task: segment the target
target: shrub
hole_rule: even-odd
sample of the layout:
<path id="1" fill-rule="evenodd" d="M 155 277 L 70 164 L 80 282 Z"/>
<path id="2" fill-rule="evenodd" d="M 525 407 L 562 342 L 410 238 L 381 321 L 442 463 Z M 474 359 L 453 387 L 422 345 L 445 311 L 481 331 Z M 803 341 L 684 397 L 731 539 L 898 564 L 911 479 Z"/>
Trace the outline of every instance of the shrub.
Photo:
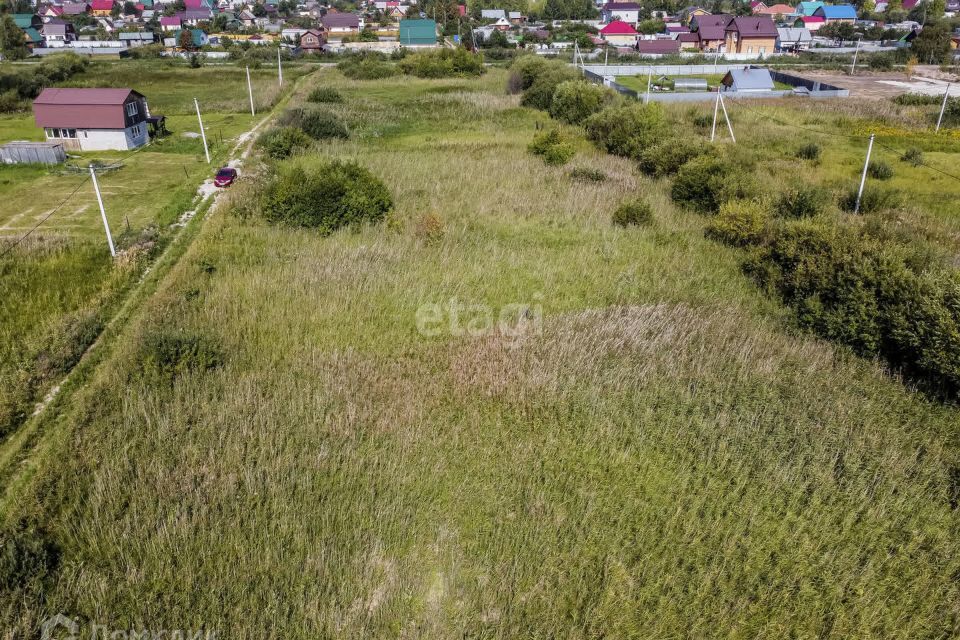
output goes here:
<path id="1" fill-rule="evenodd" d="M 620 227 L 635 226 L 650 226 L 653 222 L 653 212 L 651 206 L 646 202 L 637 198 L 622 202 L 614 211 L 612 217 L 612 223 Z"/>
<path id="2" fill-rule="evenodd" d="M 557 128 L 541 132 L 535 135 L 528 147 L 528 152 L 542 157 L 545 163 L 552 166 L 557 166 L 565 164 L 575 155 L 575 148 L 572 142 L 563 135 Z"/>
<path id="3" fill-rule="evenodd" d="M 887 180 L 893 177 L 894 172 L 891 166 L 885 162 L 881 161 L 871 161 L 868 166 L 868 175 L 873 178 L 879 180 Z"/>
<path id="4" fill-rule="evenodd" d="M 319 103 L 343 103 L 343 96 L 335 89 L 331 87 L 317 87 L 311 91 L 307 98 L 308 102 Z"/>
<path id="5" fill-rule="evenodd" d="M 481 56 L 461 47 L 456 48 L 440 48 L 408 55 L 399 62 L 400 69 L 406 74 L 424 78 L 438 78 L 460 76 L 480 76 L 484 70 Z"/>
<path id="6" fill-rule="evenodd" d="M 724 243 L 733 246 L 743 247 L 758 244 L 762 240 L 769 217 L 769 213 L 765 206 L 759 200 L 733 200 L 722 204 L 717 214 L 710 219 L 706 229 L 707 236 Z"/>
<path id="7" fill-rule="evenodd" d="M 310 110 L 303 113 L 300 119 L 299 127 L 310 137 L 318 140 L 335 138 L 346 139 L 350 136 L 345 125 L 341 122 L 339 118 L 331 112 L 319 110 Z"/>
<path id="8" fill-rule="evenodd" d="M 364 55 L 360 56 L 352 56 L 338 63 L 337 67 L 346 77 L 356 80 L 368 80 L 388 78 L 399 73 L 398 67 L 382 58 L 374 55 Z"/>
<path id="9" fill-rule="evenodd" d="M 433 244 L 440 241 L 443 237 L 445 233 L 444 222 L 436 213 L 429 212 L 422 215 L 417 221 L 415 229 L 415 236 L 428 244 Z"/>
<path id="10" fill-rule="evenodd" d="M 862 195 L 859 213 L 868 214 L 898 208 L 902 202 L 899 192 L 868 184 L 865 187 Z M 853 214 L 856 204 L 858 187 L 853 187 L 841 195 L 838 203 L 841 209 Z"/>
<path id="11" fill-rule="evenodd" d="M 536 77 L 529 88 L 525 90 L 521 99 L 521 105 L 548 111 L 552 104 L 555 91 L 559 85 L 565 82 L 578 79 L 579 75 L 574 70 L 564 66 L 555 66 L 551 65 Z"/>
<path id="12" fill-rule="evenodd" d="M 939 105 L 943 97 L 918 94 L 902 94 L 892 99 L 896 104 L 906 106 L 920 106 Z"/>
<path id="13" fill-rule="evenodd" d="M 59 565 L 61 555 L 61 551 L 47 532 L 24 524 L 7 526 L 0 534 L 0 587 L 8 594 L 20 589 L 39 592 L 41 584 L 55 573 Z"/>
<path id="14" fill-rule="evenodd" d="M 365 168 L 353 162 L 332 161 L 308 171 L 301 167 L 287 168 L 285 172 L 270 179 L 264 190 L 263 214 L 267 221 L 317 229 L 325 235 L 345 226 L 358 226 L 365 222 L 376 222 L 382 220 L 392 207 L 392 199 L 386 187 Z"/>
<path id="15" fill-rule="evenodd" d="M 921 166 L 923 163 L 923 154 L 922 150 L 916 147 L 909 147 L 899 159 L 913 166 Z"/>
<path id="16" fill-rule="evenodd" d="M 268 156 L 274 159 L 286 159 L 295 153 L 307 148 L 312 144 L 312 139 L 300 129 L 292 126 L 274 127 L 260 136 L 257 142 L 258 146 L 262 148 Z"/>
<path id="17" fill-rule="evenodd" d="M 870 69 L 880 71 L 889 71 L 893 69 L 894 65 L 894 61 L 893 57 L 884 53 L 877 53 L 870 56 L 868 63 Z"/>
<path id="18" fill-rule="evenodd" d="M 538 76 L 546 70 L 551 64 L 545 59 L 536 55 L 524 55 L 517 58 L 510 67 L 510 74 L 508 80 L 508 92 L 512 94 L 518 94 L 530 88 Z"/>
<path id="19" fill-rule="evenodd" d="M 637 103 L 608 107 L 588 118 L 584 124 L 588 138 L 601 148 L 612 154 L 634 158 L 639 157 L 644 148 L 655 143 L 664 130 L 664 119 L 662 107 L 658 103 L 642 104 Z"/>
<path id="20" fill-rule="evenodd" d="M 821 147 L 815 143 L 809 143 L 798 148 L 795 155 L 799 158 L 807 160 L 818 160 L 821 153 Z"/>
<path id="21" fill-rule="evenodd" d="M 576 167 L 571 169 L 569 174 L 572 179 L 580 181 L 598 183 L 606 181 L 607 175 L 602 171 L 588 167 Z"/>
<path id="22" fill-rule="evenodd" d="M 692 122 L 693 122 L 694 126 L 701 128 L 711 128 L 713 121 L 712 115 L 705 113 L 694 115 Z"/>
<path id="23" fill-rule="evenodd" d="M 787 190 L 777 199 L 776 210 L 781 217 L 797 219 L 813 217 L 823 212 L 829 199 L 828 193 L 821 188 L 810 186 L 799 186 Z"/>
<path id="24" fill-rule="evenodd" d="M 639 168 L 644 174 L 655 177 L 673 176 L 684 164 L 708 151 L 702 144 L 688 138 L 677 138 L 664 140 L 652 146 L 647 147 L 640 152 L 638 159 Z"/>
<path id="25" fill-rule="evenodd" d="M 579 124 L 587 118 L 602 109 L 611 96 L 608 90 L 600 86 L 581 80 L 564 81 L 556 87 L 549 110 L 551 117 L 572 124 Z"/>
<path id="26" fill-rule="evenodd" d="M 218 344 L 208 336 L 195 332 L 160 326 L 147 331 L 140 339 L 139 353 L 137 359 L 145 374 L 171 380 L 189 373 L 205 371 L 219 367 L 223 362 L 223 354 Z"/>
<path id="27" fill-rule="evenodd" d="M 716 213 L 724 202 L 735 199 L 748 199 L 757 195 L 757 188 L 750 175 L 740 170 L 732 163 L 721 157 L 709 156 L 702 156 L 685 164 L 678 172 L 671 189 L 671 196 L 673 200 L 690 207 L 702 213 Z"/>

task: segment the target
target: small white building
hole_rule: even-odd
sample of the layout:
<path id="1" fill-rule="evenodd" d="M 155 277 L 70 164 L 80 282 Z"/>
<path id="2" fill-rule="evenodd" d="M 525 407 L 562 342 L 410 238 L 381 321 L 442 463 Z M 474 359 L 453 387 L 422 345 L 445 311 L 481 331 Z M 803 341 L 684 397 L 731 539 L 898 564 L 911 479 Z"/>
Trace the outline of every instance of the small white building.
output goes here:
<path id="1" fill-rule="evenodd" d="M 99 150 L 126 150 L 136 148 L 149 142 L 148 124 L 149 110 L 145 96 L 131 89 L 95 88 L 45 88 L 34 101 L 33 107 L 36 124 L 44 129 L 47 141 L 63 143 L 65 149 L 86 151 Z"/>

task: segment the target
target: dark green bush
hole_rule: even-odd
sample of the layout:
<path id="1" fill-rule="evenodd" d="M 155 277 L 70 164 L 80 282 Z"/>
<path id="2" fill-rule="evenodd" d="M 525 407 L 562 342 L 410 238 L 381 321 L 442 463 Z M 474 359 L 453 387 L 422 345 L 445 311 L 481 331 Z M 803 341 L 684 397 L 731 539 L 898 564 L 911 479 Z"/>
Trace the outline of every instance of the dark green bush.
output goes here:
<path id="1" fill-rule="evenodd" d="M 887 180 L 893 177 L 894 172 L 891 166 L 885 162 L 881 161 L 871 161 L 868 166 L 868 175 L 872 178 L 879 180 Z"/>
<path id="2" fill-rule="evenodd" d="M 866 214 L 895 209 L 902 205 L 902 199 L 900 193 L 894 190 L 867 184 L 862 195 L 859 213 Z M 857 197 L 858 187 L 854 186 L 840 196 L 838 204 L 842 210 L 850 213 L 854 212 Z"/>
<path id="3" fill-rule="evenodd" d="M 819 159 L 821 153 L 821 149 L 819 145 L 815 143 L 807 143 L 798 148 L 795 155 L 799 158 L 809 160 L 815 160 Z"/>
<path id="4" fill-rule="evenodd" d="M 777 214 L 783 217 L 796 219 L 813 217 L 818 215 L 824 211 L 830 199 L 829 193 L 819 187 L 803 185 L 786 190 L 778 199 L 775 208 Z"/>
<path id="5" fill-rule="evenodd" d="M 671 189 L 671 197 L 675 201 L 703 213 L 716 213 L 724 202 L 736 199 L 749 199 L 757 195 L 758 189 L 751 175 L 740 169 L 736 164 L 725 158 L 712 156 L 701 156 L 685 164 L 678 172 Z"/>
<path id="6" fill-rule="evenodd" d="M 160 326 L 151 329 L 141 336 L 138 360 L 145 374 L 171 380 L 186 374 L 204 372 L 221 366 L 223 362 L 223 353 L 218 343 L 210 337 L 197 332 Z"/>
<path id="7" fill-rule="evenodd" d="M 583 80 L 570 80 L 562 83 L 556 87 L 549 110 L 551 117 L 570 124 L 579 124 L 595 113 L 599 112 L 612 97 L 610 90 Z"/>
<path id="8" fill-rule="evenodd" d="M 281 126 L 297 127 L 312 138 L 317 140 L 334 138 L 345 139 L 349 137 L 349 133 L 342 121 L 333 113 L 319 109 L 290 109 L 283 114 L 279 121 Z"/>
<path id="9" fill-rule="evenodd" d="M 612 215 L 612 223 L 620 227 L 637 226 L 648 226 L 652 224 L 654 219 L 652 207 L 646 202 L 639 198 L 635 198 L 621 203 L 615 210 Z"/>
<path id="10" fill-rule="evenodd" d="M 309 171 L 301 167 L 286 168 L 284 172 L 270 179 L 264 189 L 262 210 L 264 217 L 271 222 L 319 229 L 322 234 L 328 234 L 342 227 L 355 227 L 366 222 L 377 222 L 383 219 L 392 207 L 392 199 L 386 187 L 365 168 L 354 162 L 331 161 Z"/>
<path id="11" fill-rule="evenodd" d="M 35 527 L 20 524 L 6 527 L 0 534 L 0 586 L 6 594 L 21 590 L 38 592 L 43 582 L 52 576 L 58 568 L 61 554 L 59 547 L 46 532 Z"/>
<path id="12" fill-rule="evenodd" d="M 575 148 L 572 142 L 560 132 L 557 128 L 537 133 L 528 146 L 528 151 L 535 155 L 541 156 L 546 164 L 554 166 L 566 164 L 575 154 Z"/>
<path id="13" fill-rule="evenodd" d="M 646 147 L 656 143 L 664 131 L 664 119 L 662 107 L 657 103 L 644 104 L 634 103 L 608 107 L 588 118 L 584 124 L 588 138 L 599 147 L 612 154 L 633 158 L 638 158 Z"/>
<path id="14" fill-rule="evenodd" d="M 732 200 L 721 205 L 716 215 L 711 218 L 706 228 L 706 235 L 725 244 L 742 247 L 758 244 L 763 238 L 769 217 L 769 213 L 766 208 L 761 202 L 754 200 Z"/>
<path id="15" fill-rule="evenodd" d="M 909 147 L 899 159 L 913 166 L 921 166 L 923 163 L 923 154 L 922 150 L 916 147 Z"/>
<path id="16" fill-rule="evenodd" d="M 677 138 L 675 139 L 667 139 L 647 147 L 640 152 L 638 158 L 638 167 L 644 174 L 655 177 L 673 176 L 685 164 L 695 158 L 710 151 L 702 142 L 689 138 Z"/>
<path id="17" fill-rule="evenodd" d="M 406 74 L 424 78 L 435 78 L 469 76 L 480 76 L 484 71 L 482 57 L 461 47 L 456 48 L 441 48 L 410 54 L 403 58 L 399 63 L 400 69 Z"/>
<path id="18" fill-rule="evenodd" d="M 542 57 L 535 55 L 524 55 L 517 58 L 510 66 L 510 72 L 508 80 L 508 92 L 512 94 L 518 94 L 530 88 L 538 76 L 542 74 L 550 65 L 550 62 Z"/>
<path id="19" fill-rule="evenodd" d="M 871 70 L 884 71 L 889 71 L 893 69 L 894 65 L 894 58 L 886 53 L 874 53 L 869 58 L 868 65 Z"/>
<path id="20" fill-rule="evenodd" d="M 552 65 L 545 68 L 534 80 L 530 87 L 524 91 L 521 100 L 521 105 L 543 110 L 549 110 L 553 101 L 554 94 L 558 86 L 565 82 L 579 79 L 579 74 L 569 67 Z"/>
<path id="21" fill-rule="evenodd" d="M 598 183 L 606 181 L 607 176 L 603 171 L 588 167 L 576 167 L 571 169 L 569 174 L 572 179 L 585 182 L 591 182 Z"/>
<path id="22" fill-rule="evenodd" d="M 311 91 L 307 98 L 308 102 L 319 103 L 343 103 L 343 96 L 335 89 L 331 87 L 317 87 Z"/>
<path id="23" fill-rule="evenodd" d="M 296 153 L 306 149 L 312 144 L 312 138 L 298 128 L 290 126 L 272 128 L 261 136 L 256 143 L 270 157 L 276 159 L 285 159 Z"/>
<path id="24" fill-rule="evenodd" d="M 942 102 L 942 97 L 918 94 L 901 94 L 892 100 L 897 104 L 905 106 L 919 106 L 938 105 Z"/>
<path id="25" fill-rule="evenodd" d="M 370 80 L 387 78 L 396 75 L 400 72 L 399 68 L 382 57 L 374 55 L 357 55 L 348 58 L 338 63 L 336 68 L 347 77 L 356 80 Z"/>

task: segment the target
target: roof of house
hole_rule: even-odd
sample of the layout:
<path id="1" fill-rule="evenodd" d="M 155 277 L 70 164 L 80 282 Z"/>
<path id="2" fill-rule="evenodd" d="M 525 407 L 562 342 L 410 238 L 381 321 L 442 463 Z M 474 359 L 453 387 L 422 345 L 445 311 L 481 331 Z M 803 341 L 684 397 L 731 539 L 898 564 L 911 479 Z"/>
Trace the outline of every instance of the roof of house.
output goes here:
<path id="1" fill-rule="evenodd" d="M 673 39 L 656 39 L 652 40 L 638 40 L 636 48 L 639 53 L 656 54 L 665 54 L 676 53 L 680 51 L 680 41 Z"/>
<path id="2" fill-rule="evenodd" d="M 33 103 L 36 124 L 41 127 L 54 127 L 116 129 L 123 129 L 126 125 L 125 110 L 121 107 L 132 96 L 142 98 L 142 94 L 128 88 L 44 88 Z"/>
<path id="3" fill-rule="evenodd" d="M 790 15 L 794 13 L 794 8 L 786 4 L 780 3 L 768 6 L 764 6 L 755 10 L 754 13 L 760 15 Z"/>
<path id="4" fill-rule="evenodd" d="M 735 31 L 739 33 L 741 37 L 777 37 L 777 29 L 771 18 L 767 16 L 743 16 L 736 17 L 726 26 L 726 31 Z"/>
<path id="5" fill-rule="evenodd" d="M 696 33 L 688 32 L 678 34 L 677 40 L 682 43 L 695 43 L 699 42 L 699 35 Z"/>
<path id="6" fill-rule="evenodd" d="M 181 18 L 176 16 L 165 16 L 160 18 L 160 26 L 181 26 Z"/>
<path id="7" fill-rule="evenodd" d="M 325 28 L 336 28 L 359 27 L 359 17 L 351 13 L 328 13 L 319 20 Z"/>
<path id="8" fill-rule="evenodd" d="M 481 18 L 486 19 L 491 19 L 495 20 L 501 18 L 505 18 L 506 16 L 504 9 L 482 9 L 481 12 Z"/>
<path id="9" fill-rule="evenodd" d="M 602 8 L 606 11 L 637 11 L 641 9 L 641 5 L 633 2 L 614 2 L 604 4 Z"/>
<path id="10" fill-rule="evenodd" d="M 92 0 L 91 5 L 92 10 L 97 11 L 112 11 L 113 7 L 113 0 Z"/>
<path id="11" fill-rule="evenodd" d="M 68 2 L 63 4 L 63 15 L 77 15 L 86 13 L 89 9 L 89 5 L 86 3 L 76 3 Z"/>
<path id="12" fill-rule="evenodd" d="M 836 20 L 843 19 L 851 19 L 855 20 L 857 17 L 856 7 L 848 4 L 842 5 L 824 5 L 820 7 L 815 11 L 814 15 L 821 16 L 829 20 L 832 19 Z"/>
<path id="13" fill-rule="evenodd" d="M 13 18 L 16 25 L 22 29 L 25 29 L 32 26 L 35 20 L 39 20 L 39 17 L 34 14 L 13 14 Z"/>
<path id="14" fill-rule="evenodd" d="M 523 18 L 522 12 L 516 11 L 509 11 L 508 14 L 508 18 L 512 20 L 517 20 Z"/>
<path id="15" fill-rule="evenodd" d="M 605 35 L 637 35 L 638 33 L 634 28 L 634 27 L 627 23 L 619 20 L 616 20 L 611 22 L 600 30 L 599 33 Z"/>
<path id="16" fill-rule="evenodd" d="M 909 11 L 915 7 L 919 2 L 919 0 L 903 0 L 902 4 L 902 8 Z"/>
<path id="17" fill-rule="evenodd" d="M 781 43 L 789 43 L 808 42 L 812 40 L 812 34 L 807 28 L 794 28 L 786 27 L 784 28 L 778 28 L 778 37 Z"/>
<path id="18" fill-rule="evenodd" d="M 437 40 L 437 35 L 436 22 L 431 19 L 402 19 L 399 24 L 399 35 L 398 39 L 401 44 L 436 44 Z"/>
<path id="19" fill-rule="evenodd" d="M 796 12 L 801 15 L 811 15 L 825 3 L 818 0 L 804 0 L 799 3 L 796 8 Z"/>
<path id="20" fill-rule="evenodd" d="M 211 9 L 204 7 L 196 9 L 188 9 L 182 12 L 183 20 L 209 20 L 212 16 Z"/>
<path id="21" fill-rule="evenodd" d="M 41 42 L 43 38 L 39 31 L 33 27 L 28 27 L 23 29 L 26 39 L 35 44 Z"/>
<path id="22" fill-rule="evenodd" d="M 128 88 L 44 88 L 35 100 L 33 104 L 62 105 L 116 105 L 123 104 L 131 93 L 141 94 Z"/>
<path id="23" fill-rule="evenodd" d="M 825 18 L 821 16 L 800 16 L 797 21 L 806 24 L 814 24 L 821 23 L 825 22 Z"/>
<path id="24" fill-rule="evenodd" d="M 68 30 L 72 31 L 72 24 L 69 28 L 67 24 L 61 21 L 57 22 L 51 21 L 44 25 L 43 30 L 44 35 L 51 36 L 49 35 L 65 36 L 68 32 Z"/>
<path id="25" fill-rule="evenodd" d="M 695 16 L 691 22 L 691 28 L 699 33 L 702 40 L 723 40 L 725 37 L 725 29 L 727 24 L 732 20 L 733 16 L 722 14 L 717 14 L 713 15 L 705 15 Z"/>
<path id="26" fill-rule="evenodd" d="M 775 86 L 769 70 L 760 68 L 731 69 L 723 78 L 722 83 L 734 90 L 772 90 Z"/>

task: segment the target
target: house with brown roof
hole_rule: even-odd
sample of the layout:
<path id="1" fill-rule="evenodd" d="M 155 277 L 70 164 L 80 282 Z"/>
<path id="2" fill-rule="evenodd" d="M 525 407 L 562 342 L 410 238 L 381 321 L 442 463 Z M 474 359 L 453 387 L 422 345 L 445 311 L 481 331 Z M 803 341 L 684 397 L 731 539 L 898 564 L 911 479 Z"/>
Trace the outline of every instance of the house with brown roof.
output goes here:
<path id="1" fill-rule="evenodd" d="M 361 28 L 359 16 L 350 13 L 329 12 L 320 19 L 321 26 L 321 30 L 327 41 L 336 40 L 342 40 L 343 37 L 359 34 Z"/>
<path id="2" fill-rule="evenodd" d="M 317 29 L 307 29 L 300 37 L 299 44 L 301 49 L 306 52 L 318 52 L 322 50 L 325 43 L 325 39 L 322 32 Z"/>
<path id="3" fill-rule="evenodd" d="M 145 97 L 136 91 L 126 88 L 45 88 L 33 102 L 33 108 L 36 125 L 44 129 L 47 140 L 62 143 L 66 149 L 81 150 L 124 150 L 136 148 L 149 142 L 148 124 L 149 110 Z"/>
<path id="4" fill-rule="evenodd" d="M 774 53 L 778 34 L 776 26 L 769 16 L 740 16 L 732 19 L 725 29 L 725 52 L 753 54 L 760 56 L 767 55 Z"/>
<path id="5" fill-rule="evenodd" d="M 693 33 L 697 33 L 698 37 L 700 50 L 706 52 L 711 52 L 722 50 L 726 40 L 726 34 L 725 30 L 727 25 L 734 17 L 726 14 L 716 14 L 714 15 L 697 15 L 692 18 L 690 26 Z"/>

